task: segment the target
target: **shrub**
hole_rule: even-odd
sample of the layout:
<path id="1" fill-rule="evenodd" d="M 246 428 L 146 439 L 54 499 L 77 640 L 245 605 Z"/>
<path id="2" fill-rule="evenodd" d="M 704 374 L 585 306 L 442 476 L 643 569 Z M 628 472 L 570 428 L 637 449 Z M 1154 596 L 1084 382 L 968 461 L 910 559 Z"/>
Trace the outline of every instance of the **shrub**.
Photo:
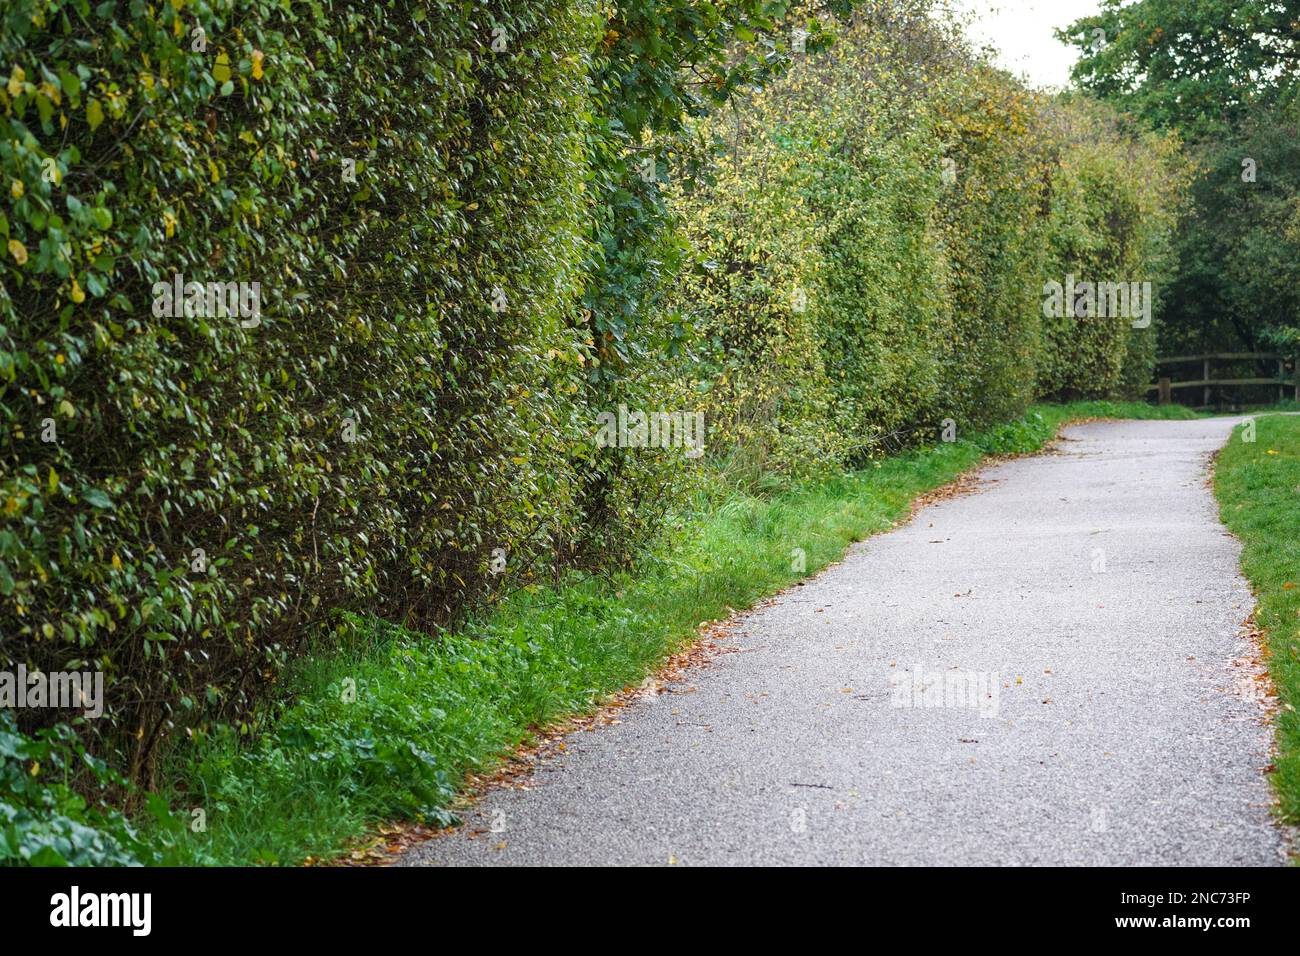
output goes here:
<path id="1" fill-rule="evenodd" d="M 1155 317 L 1173 271 L 1172 238 L 1187 181 L 1186 165 L 1178 159 L 1176 140 L 1133 128 L 1105 106 L 1077 98 L 1042 103 L 1038 123 L 1050 151 L 1051 186 L 1046 227 L 1046 277 L 1061 284 L 1069 273 L 1079 282 L 1151 283 L 1153 324 L 1134 329 L 1132 317 L 1044 317 L 1044 342 L 1038 363 L 1038 388 L 1041 395 L 1064 399 L 1140 394 L 1150 381 L 1155 355 Z"/>
<path id="2" fill-rule="evenodd" d="M 709 119 L 703 131 L 726 142 L 714 184 L 684 199 L 688 235 L 705 264 L 699 275 L 681 286 L 679 302 L 703 328 L 704 372 L 719 419 L 732 423 L 731 441 L 763 447 L 762 467 L 796 474 L 814 464 L 830 468 L 940 435 L 947 418 L 964 430 L 1015 418 L 1037 395 L 1104 397 L 1140 393 L 1150 377 L 1155 336 L 1120 319 L 1043 319 L 1044 282 L 1072 272 L 1082 281 L 1151 281 L 1157 296 L 1169 263 L 1169 242 L 1183 181 L 1174 141 L 1130 127 L 1102 106 L 1078 99 L 1038 96 L 967 54 L 960 38 L 923 16 L 897 22 L 862 16 L 852 21 L 826 54 L 808 60 L 746 103 L 742 113 Z M 788 316 L 790 290 L 807 287 L 807 317 Z"/>
<path id="3" fill-rule="evenodd" d="M 834 468 L 846 453 L 831 420 L 832 399 L 818 326 L 825 306 L 821 288 L 823 267 L 818 222 L 805 196 L 808 175 L 800 160 L 808 144 L 787 129 L 768 125 L 761 95 L 751 106 L 744 152 L 722 162 L 708 188 L 679 198 L 685 236 L 692 245 L 695 266 L 677 289 L 679 306 L 693 319 L 699 340 L 698 363 L 692 370 L 708 387 L 706 402 L 715 444 L 725 449 L 731 481 L 752 482 L 767 474 L 805 475 Z"/>
<path id="4" fill-rule="evenodd" d="M 691 388 L 698 374 L 688 353 L 691 325 L 674 302 L 674 283 L 688 262 L 676 227 L 684 220 L 670 198 L 689 188 L 712 157 L 714 143 L 694 138 L 692 122 L 783 73 L 792 59 L 792 28 L 804 29 L 803 50 L 814 54 L 828 42 L 831 13 L 853 7 L 859 0 L 795 3 L 784 0 L 620 0 L 610 6 L 591 72 L 593 107 L 588 136 L 591 169 L 589 258 L 584 266 L 583 331 L 594 357 L 588 372 L 584 400 L 594 415 L 624 405 L 633 410 L 705 412 L 712 448 L 740 436 L 720 406 Z M 682 470 L 680 455 L 611 448 L 582 461 L 582 528 L 576 555 L 583 564 L 627 563 L 659 528 L 663 514 L 697 482 L 699 469 Z M 872 0 L 885 5 L 916 0 Z M 743 457 L 758 449 L 747 444 Z"/>
<path id="5" fill-rule="evenodd" d="M 0 303 L 0 657 L 48 670 L 89 664 L 109 672 L 109 720 L 132 750 L 118 758 L 138 774 L 169 730 L 210 714 L 238 720 L 328 610 L 359 606 L 417 627 L 442 619 L 486 586 L 491 549 L 502 548 L 513 568 L 525 568 L 572 525 L 571 429 L 583 347 L 567 324 L 583 250 L 581 128 L 594 23 L 588 3 L 554 0 L 475 5 L 397 1 L 289 6 L 267 0 L 93 6 L 85 0 L 17 0 L 5 7 L 0 59 L 11 72 L 1 95 L 0 171 L 7 195 Z M 261 282 L 258 316 L 157 315 L 152 304 L 175 273 L 188 280 Z"/>
<path id="6" fill-rule="evenodd" d="M 1035 362 L 1039 349 L 1042 270 L 1041 199 L 1047 176 L 1036 141 L 1032 104 L 1024 90 L 1005 76 L 980 67 L 969 67 L 942 87 L 943 134 L 954 169 L 953 195 L 941 207 L 945 244 L 951 257 L 953 332 L 945 364 L 944 385 L 953 419 L 963 427 L 980 427 L 1019 416 L 1035 396 Z"/>
<path id="7" fill-rule="evenodd" d="M 1028 129 L 1032 111 L 1023 91 L 972 63 L 953 69 L 944 53 L 957 40 L 921 16 L 906 28 L 883 31 L 874 19 L 861 18 L 821 57 L 809 59 L 746 105 L 743 124 L 726 117 L 712 121 L 708 132 L 728 139 L 715 185 L 688 201 L 688 232 L 706 263 L 703 279 L 682 286 L 682 308 L 700 313 L 715 397 L 735 420 L 758 422 L 768 446 L 790 449 L 764 460 L 794 474 L 810 465 L 833 468 L 939 435 L 946 416 L 971 426 L 1011 415 L 1033 399 L 1033 360 L 1038 346 L 1036 225 L 1040 187 L 1022 188 L 1040 181 Z M 788 316 L 790 290 L 807 287 L 807 317 Z"/>
<path id="8" fill-rule="evenodd" d="M 69 866 L 136 865 L 157 859 L 155 852 L 147 851 L 121 813 L 107 803 L 126 783 L 102 761 L 87 754 L 72 727 L 63 723 L 28 736 L 19 732 L 12 711 L 0 711 L 0 865 Z"/>

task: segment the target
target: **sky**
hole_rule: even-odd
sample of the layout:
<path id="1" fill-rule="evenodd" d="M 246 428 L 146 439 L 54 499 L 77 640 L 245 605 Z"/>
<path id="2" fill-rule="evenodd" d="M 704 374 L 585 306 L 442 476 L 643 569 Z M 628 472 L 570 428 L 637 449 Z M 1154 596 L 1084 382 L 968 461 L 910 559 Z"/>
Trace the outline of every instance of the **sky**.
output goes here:
<path id="1" fill-rule="evenodd" d="M 975 21 L 967 32 L 980 45 L 988 45 L 998 50 L 997 64 L 1015 74 L 1024 77 L 1030 85 L 1042 88 L 1061 88 L 1067 84 L 1070 67 L 1077 58 L 1077 52 L 1056 40 L 1052 33 L 1055 28 L 1064 27 L 1078 18 L 1096 13 L 1100 7 L 1100 0 L 954 0 L 958 8 L 975 13 Z"/>

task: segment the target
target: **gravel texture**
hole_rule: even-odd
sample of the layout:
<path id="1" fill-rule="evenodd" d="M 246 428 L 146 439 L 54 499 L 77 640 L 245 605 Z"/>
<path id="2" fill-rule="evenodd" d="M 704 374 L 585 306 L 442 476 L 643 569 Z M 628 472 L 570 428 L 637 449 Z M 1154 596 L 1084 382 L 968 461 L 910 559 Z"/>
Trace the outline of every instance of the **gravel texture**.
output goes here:
<path id="1" fill-rule="evenodd" d="M 1183 422 L 1105 422 L 1071 426 L 1052 451 L 987 467 L 977 492 L 926 506 L 910 523 L 854 546 L 844 561 L 747 615 L 725 643 L 732 652 L 623 710 L 619 724 L 576 733 L 520 787 L 493 790 L 465 814 L 466 827 L 412 849 L 398 861 L 406 865 L 532 864 L 1266 865 L 1284 862 L 1283 835 L 1271 820 L 1267 779 L 1271 731 L 1261 706 L 1246 690 L 1253 646 L 1241 629 L 1253 601 L 1238 568 L 1238 544 L 1221 525 L 1207 480 L 1209 459 L 1237 418 Z"/>

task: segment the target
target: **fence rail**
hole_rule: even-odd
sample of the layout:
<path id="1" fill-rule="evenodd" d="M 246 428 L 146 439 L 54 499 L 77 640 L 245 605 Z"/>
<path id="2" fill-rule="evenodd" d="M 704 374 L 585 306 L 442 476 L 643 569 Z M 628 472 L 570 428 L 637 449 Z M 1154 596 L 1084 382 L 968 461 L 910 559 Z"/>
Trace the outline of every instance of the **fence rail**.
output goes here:
<path id="1" fill-rule="evenodd" d="M 1201 377 L 1176 380 L 1167 376 L 1159 377 L 1157 382 L 1147 387 L 1148 394 L 1155 393 L 1159 404 L 1169 404 L 1173 399 L 1173 392 L 1177 390 L 1202 388 L 1201 408 L 1211 407 L 1216 388 L 1227 386 L 1272 386 L 1278 388 L 1278 401 L 1285 399 L 1287 390 L 1291 390 L 1293 396 L 1300 400 L 1300 385 L 1295 376 L 1288 376 L 1285 367 L 1286 357 L 1275 353 L 1253 352 L 1218 352 L 1158 358 L 1155 365 L 1159 369 L 1173 365 L 1201 364 Z M 1216 378 L 1212 373 L 1215 364 L 1221 362 L 1240 363 L 1248 361 L 1259 364 L 1276 363 L 1277 372 L 1275 376 Z"/>

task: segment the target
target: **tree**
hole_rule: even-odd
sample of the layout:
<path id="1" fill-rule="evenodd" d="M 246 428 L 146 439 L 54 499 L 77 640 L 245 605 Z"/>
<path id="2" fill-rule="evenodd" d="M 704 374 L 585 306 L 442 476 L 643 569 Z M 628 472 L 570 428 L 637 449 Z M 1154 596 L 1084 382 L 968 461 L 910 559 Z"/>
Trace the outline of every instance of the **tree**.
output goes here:
<path id="1" fill-rule="evenodd" d="M 1300 55 L 1300 4 L 1292 0 L 1107 0 L 1100 14 L 1073 23 L 1057 35 L 1084 51 L 1072 74 L 1076 85 L 1159 127 L 1177 129 L 1189 144 L 1200 172 L 1192 188 L 1193 204 L 1178 233 L 1179 270 L 1169 290 L 1162 349 L 1174 352 L 1287 346 L 1300 339 L 1300 298 L 1297 294 L 1296 214 L 1300 206 L 1300 154 L 1295 141 L 1295 108 Z"/>
<path id="2" fill-rule="evenodd" d="M 1275 103 L 1293 88 L 1300 65 L 1300 6 L 1293 0 L 1104 0 L 1103 10 L 1058 32 L 1058 37 L 1079 47 L 1084 53 L 1072 71 L 1073 80 L 1081 88 L 1164 127 L 1177 127 L 1191 140 L 1234 128 L 1257 108 Z"/>

